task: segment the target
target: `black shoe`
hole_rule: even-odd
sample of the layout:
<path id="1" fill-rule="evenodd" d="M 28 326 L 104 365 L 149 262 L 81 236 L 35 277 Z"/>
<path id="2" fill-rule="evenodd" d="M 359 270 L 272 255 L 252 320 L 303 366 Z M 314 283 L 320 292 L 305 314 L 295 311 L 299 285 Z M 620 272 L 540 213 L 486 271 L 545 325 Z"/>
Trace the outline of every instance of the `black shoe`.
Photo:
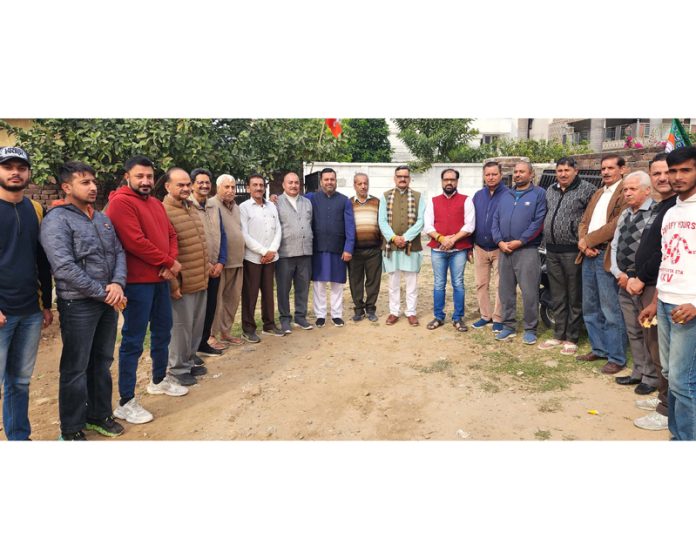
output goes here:
<path id="1" fill-rule="evenodd" d="M 368 320 L 372 322 L 374 322 L 378 321 L 378 317 L 377 316 L 374 312 L 368 312 L 367 315 Z"/>
<path id="2" fill-rule="evenodd" d="M 641 382 L 635 387 L 634 392 L 639 395 L 647 395 L 652 393 L 656 391 L 658 389 L 655 387 L 651 387 L 651 386 Z"/>
<path id="3" fill-rule="evenodd" d="M 296 318 L 294 323 L 304 330 L 309 330 L 313 329 L 313 327 L 306 319 L 302 318 Z"/>
<path id="4" fill-rule="evenodd" d="M 626 376 L 615 377 L 616 383 L 622 385 L 637 385 L 641 382 L 640 379 L 636 379 L 631 377 L 630 375 L 626 375 Z"/>
<path id="5" fill-rule="evenodd" d="M 317 328 L 321 328 L 325 326 L 326 321 L 325 318 L 317 318 L 316 323 Z"/>
<path id="6" fill-rule="evenodd" d="M 342 327 L 345 325 L 345 322 L 340 318 L 332 318 L 332 323 L 335 325 L 333 326 Z"/>
<path id="7" fill-rule="evenodd" d="M 352 319 L 354 322 L 358 322 L 364 319 L 365 318 L 365 314 L 361 312 L 356 312 L 352 318 Z"/>
<path id="8" fill-rule="evenodd" d="M 194 354 L 193 358 L 193 362 L 195 366 L 199 366 L 204 365 L 204 363 L 203 359 L 199 357 L 200 356 Z"/>
<path id="9" fill-rule="evenodd" d="M 177 381 L 180 385 L 185 386 L 189 386 L 197 384 L 197 380 L 192 374 L 188 373 L 184 373 L 182 374 L 171 374 L 171 377 Z"/>
<path id="10" fill-rule="evenodd" d="M 263 329 L 262 332 L 263 334 L 276 336 L 278 337 L 282 337 L 286 334 L 285 333 L 284 331 L 274 326 L 272 329 Z"/>
<path id="11" fill-rule="evenodd" d="M 61 434 L 58 440 L 63 441 L 85 441 L 87 440 L 82 430 L 74 433 L 61 433 Z"/>
<path id="12" fill-rule="evenodd" d="M 256 332 L 243 332 L 241 336 L 242 339 L 249 343 L 258 343 L 261 341 Z"/>
<path id="13" fill-rule="evenodd" d="M 214 356 L 222 355 L 223 351 L 212 347 L 207 343 L 199 345 L 198 352 L 205 355 Z"/>
<path id="14" fill-rule="evenodd" d="M 111 416 L 110 416 L 100 421 L 93 421 L 87 420 L 85 429 L 92 430 L 104 436 L 111 437 L 116 437 L 120 435 L 124 432 L 124 428 Z"/>
<path id="15" fill-rule="evenodd" d="M 191 369 L 191 375 L 196 376 L 200 376 L 204 375 L 208 372 L 206 367 L 202 365 L 194 365 Z"/>

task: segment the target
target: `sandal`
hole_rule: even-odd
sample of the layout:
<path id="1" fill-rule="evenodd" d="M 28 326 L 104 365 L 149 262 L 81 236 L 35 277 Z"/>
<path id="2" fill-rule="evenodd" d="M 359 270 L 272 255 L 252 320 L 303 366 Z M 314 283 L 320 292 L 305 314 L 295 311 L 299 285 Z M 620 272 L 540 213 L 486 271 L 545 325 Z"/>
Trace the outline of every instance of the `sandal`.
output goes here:
<path id="1" fill-rule="evenodd" d="M 453 324 L 454 328 L 459 332 L 466 332 L 468 331 L 468 327 L 466 325 L 463 321 L 454 321 Z"/>
<path id="2" fill-rule="evenodd" d="M 443 325 L 444 325 L 444 321 L 435 318 L 430 322 L 426 326 L 428 330 L 433 330 Z"/>

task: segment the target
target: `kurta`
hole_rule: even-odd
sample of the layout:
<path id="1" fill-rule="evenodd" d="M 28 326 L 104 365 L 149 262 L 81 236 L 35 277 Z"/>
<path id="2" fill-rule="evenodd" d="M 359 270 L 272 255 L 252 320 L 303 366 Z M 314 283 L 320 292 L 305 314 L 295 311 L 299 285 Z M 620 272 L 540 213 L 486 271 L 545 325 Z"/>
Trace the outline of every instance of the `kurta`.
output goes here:
<path id="1" fill-rule="evenodd" d="M 313 198 L 319 195 L 328 198 L 323 192 L 312 192 L 305 195 L 313 204 L 312 224 L 315 249 L 312 255 L 312 281 L 339 283 L 346 283 L 347 277 L 347 263 L 341 259 L 343 252 L 353 253 L 355 238 L 355 228 L 352 204 L 349 198 L 339 193 L 335 193 L 331 198 L 337 196 L 344 200 L 341 212 L 331 216 L 329 220 L 324 220 L 321 211 Z M 344 239 L 341 248 L 342 252 L 333 252 L 317 250 L 322 245 L 323 237 L 327 233 L 329 228 L 334 236 Z"/>
<path id="2" fill-rule="evenodd" d="M 382 261 L 384 272 L 391 273 L 397 270 L 408 272 L 419 272 L 422 264 L 422 251 L 412 251 L 409 256 L 402 250 L 393 250 L 388 258 L 384 252 Z M 420 196 L 416 221 L 403 235 L 406 241 L 412 241 L 420 235 L 424 225 L 424 216 L 426 204 L 423 196 Z M 395 235 L 387 220 L 387 204 L 384 195 L 380 195 L 379 214 L 379 225 L 383 236 L 388 240 Z"/>

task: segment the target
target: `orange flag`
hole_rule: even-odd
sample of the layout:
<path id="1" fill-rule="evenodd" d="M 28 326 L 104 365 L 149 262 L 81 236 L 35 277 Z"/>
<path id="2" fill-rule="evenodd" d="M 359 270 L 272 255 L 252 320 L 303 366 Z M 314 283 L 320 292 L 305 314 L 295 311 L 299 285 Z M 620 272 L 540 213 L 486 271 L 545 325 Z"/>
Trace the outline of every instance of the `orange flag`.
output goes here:
<path id="1" fill-rule="evenodd" d="M 326 124 L 330 130 L 334 137 L 338 137 L 342 132 L 342 127 L 340 119 L 325 119 Z"/>

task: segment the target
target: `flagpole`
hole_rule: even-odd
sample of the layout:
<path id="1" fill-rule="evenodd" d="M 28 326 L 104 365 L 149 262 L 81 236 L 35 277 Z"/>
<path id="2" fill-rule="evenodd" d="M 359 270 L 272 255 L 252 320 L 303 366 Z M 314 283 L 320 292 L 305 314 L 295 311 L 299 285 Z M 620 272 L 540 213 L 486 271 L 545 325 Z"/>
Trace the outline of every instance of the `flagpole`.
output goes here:
<path id="1" fill-rule="evenodd" d="M 318 150 L 320 148 L 322 139 L 323 139 L 324 131 L 326 124 L 327 123 L 323 122 L 322 121 L 320 134 L 317 147 Z M 313 170 L 314 161 L 312 161 L 310 168 L 310 173 L 308 174 L 311 174 Z"/>

